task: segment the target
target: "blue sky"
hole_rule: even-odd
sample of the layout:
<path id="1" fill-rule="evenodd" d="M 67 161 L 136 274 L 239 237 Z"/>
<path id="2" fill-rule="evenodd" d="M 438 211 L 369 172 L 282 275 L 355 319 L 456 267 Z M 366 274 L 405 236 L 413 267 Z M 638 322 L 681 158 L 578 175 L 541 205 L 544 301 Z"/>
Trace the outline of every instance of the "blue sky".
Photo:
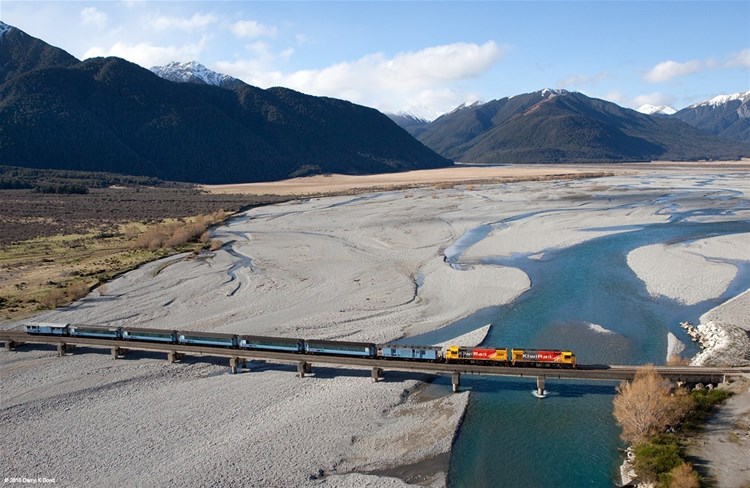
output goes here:
<path id="1" fill-rule="evenodd" d="M 103 55 L 117 55 L 146 67 L 196 59 L 211 69 L 234 76 L 259 87 L 284 86 L 311 94 L 342 98 L 390 112 L 406 110 L 431 119 L 466 102 L 485 101 L 547 88 L 566 88 L 635 108 L 645 103 L 670 105 L 678 109 L 717 95 L 750 90 L 750 1 L 716 2 L 569 1 L 395 2 L 198 2 L 125 0 L 119 1 L 56 2 L 0 0 L 0 19 L 81 58 Z"/>

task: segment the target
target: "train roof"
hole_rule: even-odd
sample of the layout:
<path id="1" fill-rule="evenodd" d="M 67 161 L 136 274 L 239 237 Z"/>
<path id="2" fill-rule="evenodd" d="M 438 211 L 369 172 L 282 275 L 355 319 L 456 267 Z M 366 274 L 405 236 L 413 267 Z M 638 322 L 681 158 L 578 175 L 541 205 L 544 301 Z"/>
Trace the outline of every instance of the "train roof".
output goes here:
<path id="1" fill-rule="evenodd" d="M 22 325 L 26 326 L 43 327 L 62 328 L 72 325 L 68 323 L 45 322 L 26 322 Z"/>
<path id="2" fill-rule="evenodd" d="M 223 338 L 229 338 L 234 337 L 235 334 L 228 333 L 208 332 L 199 331 L 183 330 L 177 330 L 178 335 L 184 335 L 194 337 L 200 336 L 204 337 Z"/>
<path id="3" fill-rule="evenodd" d="M 245 340 L 266 341 L 284 342 L 295 343 L 303 340 L 299 338 L 275 337 L 267 336 L 245 335 L 239 335 L 238 337 Z"/>
<path id="4" fill-rule="evenodd" d="M 442 350 L 442 346 L 424 345 L 420 345 L 398 344 L 383 344 L 378 347 L 385 348 L 385 347 L 405 349 L 426 350 Z"/>
<path id="5" fill-rule="evenodd" d="M 376 345 L 374 343 L 362 342 L 353 342 L 330 340 L 323 340 L 311 339 L 309 340 L 305 340 L 306 343 L 311 344 L 315 344 L 327 346 L 339 346 L 362 347 L 372 347 Z"/>
<path id="6" fill-rule="evenodd" d="M 81 328 L 101 330 L 115 330 L 120 328 L 119 326 L 111 325 L 98 325 L 76 324 L 69 324 L 69 328 Z"/>
<path id="7" fill-rule="evenodd" d="M 170 334 L 177 331 L 171 329 L 149 328 L 134 327 L 130 327 L 124 326 L 126 327 L 122 327 L 123 332 L 134 333 L 166 333 Z"/>

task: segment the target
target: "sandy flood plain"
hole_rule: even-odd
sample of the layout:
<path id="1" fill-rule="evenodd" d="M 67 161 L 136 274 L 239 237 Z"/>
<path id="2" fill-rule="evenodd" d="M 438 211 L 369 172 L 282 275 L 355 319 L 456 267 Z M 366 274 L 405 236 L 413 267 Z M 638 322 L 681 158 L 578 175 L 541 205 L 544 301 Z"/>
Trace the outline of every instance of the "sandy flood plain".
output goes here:
<path id="1" fill-rule="evenodd" d="M 531 286 L 528 277 L 518 269 L 480 264 L 481 258 L 516 253 L 538 254 L 637 225 L 667 221 L 663 196 L 677 187 L 687 193 L 682 206 L 732 208 L 737 201 L 704 198 L 731 188 L 747 192 L 747 174 L 627 175 L 598 179 L 542 181 L 443 189 L 424 188 L 347 197 L 315 198 L 250 210 L 216 232 L 227 244 L 215 253 L 198 256 L 177 256 L 146 265 L 111 282 L 103 294 L 95 292 L 68 309 L 41 314 L 35 320 L 122 325 L 382 342 L 438 328 L 483 308 L 512 301 Z M 403 481 L 382 475 L 398 474 L 410 481 L 443 486 L 448 452 L 469 395 L 421 395 L 426 375 L 386 372 L 386 381 L 372 383 L 368 371 L 315 367 L 315 376 L 294 378 L 294 366 L 251 362 L 249 374 L 229 375 L 224 361 L 190 357 L 178 364 L 167 364 L 161 354 L 133 353 L 128 360 L 112 361 L 108 354 L 74 354 L 59 360 L 52 350 L 34 349 L 21 352 L 0 352 L 0 419 L 5 427 L 0 444 L 4 476 L 53 477 L 63 486 L 139 485 L 156 486 L 296 486 L 325 484 L 335 486 L 401 486 Z M 465 253 L 461 271 L 445 264 L 442 253 L 470 228 L 529 212 L 535 214 L 496 230 Z"/>

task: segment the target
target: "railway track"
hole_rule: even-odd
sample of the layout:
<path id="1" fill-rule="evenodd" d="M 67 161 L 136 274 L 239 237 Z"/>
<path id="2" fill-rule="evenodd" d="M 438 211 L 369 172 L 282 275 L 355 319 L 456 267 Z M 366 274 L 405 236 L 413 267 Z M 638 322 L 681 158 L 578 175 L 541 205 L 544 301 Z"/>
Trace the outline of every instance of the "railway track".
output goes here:
<path id="1" fill-rule="evenodd" d="M 56 344 L 59 355 L 65 355 L 69 350 L 69 346 L 110 349 L 113 358 L 119 358 L 130 350 L 165 352 L 169 361 L 174 361 L 185 355 L 219 357 L 228 358 L 230 367 L 234 373 L 248 360 L 262 360 L 297 364 L 297 373 L 301 377 L 312 372 L 312 364 L 321 364 L 351 367 L 371 368 L 373 380 L 380 379 L 384 370 L 409 371 L 442 375 L 451 375 L 454 391 L 458 390 L 461 375 L 486 375 L 536 378 L 540 391 L 544 389 L 544 379 L 571 379 L 613 381 L 632 380 L 639 365 L 590 365 L 580 364 L 575 368 L 569 369 L 442 363 L 395 359 L 378 359 L 312 354 L 236 349 L 222 347 L 202 346 L 112 339 L 38 335 L 17 331 L 1 330 L 0 341 L 5 344 L 6 349 L 11 350 L 23 344 Z M 655 366 L 657 372 L 672 381 L 691 383 L 720 383 L 733 376 L 750 375 L 750 367 L 735 368 L 668 366 Z"/>

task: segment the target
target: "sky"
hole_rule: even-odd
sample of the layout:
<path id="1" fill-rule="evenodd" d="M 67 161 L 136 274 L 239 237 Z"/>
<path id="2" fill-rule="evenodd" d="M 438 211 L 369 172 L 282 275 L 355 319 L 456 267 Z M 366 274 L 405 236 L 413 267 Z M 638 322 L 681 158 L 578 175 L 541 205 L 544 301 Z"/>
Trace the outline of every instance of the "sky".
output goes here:
<path id="1" fill-rule="evenodd" d="M 97 56 L 118 56 L 147 68 L 175 61 L 197 60 L 209 68 L 262 88 L 285 86 L 308 94 L 340 98 L 393 113 L 404 111 L 430 120 L 464 103 L 492 100 L 548 88 L 564 88 L 635 109 L 646 103 L 681 108 L 719 95 L 750 91 L 750 1 L 472 1 L 319 1 L 229 2 L 117 0 L 109 1 L 0 1 L 0 20 L 82 59 Z"/>

